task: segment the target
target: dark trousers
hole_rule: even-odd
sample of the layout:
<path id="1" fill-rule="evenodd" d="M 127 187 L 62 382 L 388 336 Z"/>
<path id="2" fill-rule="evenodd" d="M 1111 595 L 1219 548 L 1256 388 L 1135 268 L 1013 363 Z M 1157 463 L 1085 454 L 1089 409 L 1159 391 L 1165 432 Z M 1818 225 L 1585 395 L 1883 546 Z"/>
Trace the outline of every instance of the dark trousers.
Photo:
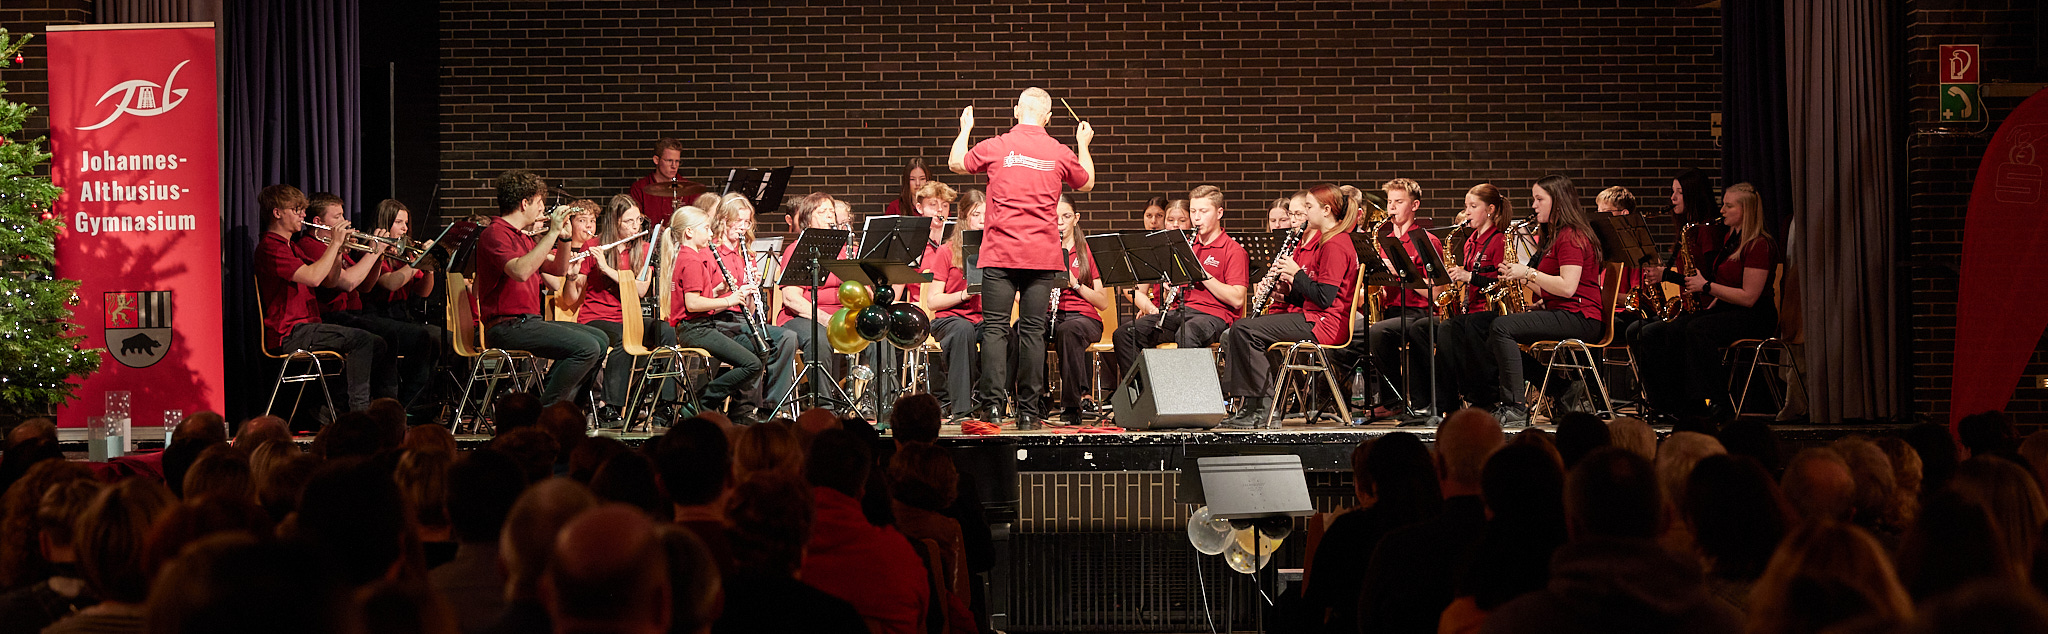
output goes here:
<path id="1" fill-rule="evenodd" d="M 1314 341 L 1313 331 L 1303 315 L 1298 313 L 1284 313 L 1237 320 L 1223 335 L 1221 348 L 1224 352 L 1225 368 L 1223 388 L 1227 396 L 1248 397 L 1270 397 L 1273 384 L 1272 363 L 1267 351 L 1268 346 L 1276 342 Z"/>
<path id="2" fill-rule="evenodd" d="M 798 389 L 808 389 L 813 399 L 813 406 L 818 405 L 818 399 L 825 399 L 834 394 L 830 386 L 836 376 L 844 376 L 845 368 L 844 358 L 834 352 L 830 344 L 825 323 L 815 322 L 805 317 L 796 317 L 787 321 L 780 327 L 792 333 L 806 361 L 817 361 L 823 363 L 822 367 L 829 368 L 829 372 L 811 371 L 806 378 L 806 385 Z M 829 314 L 821 313 L 820 318 L 829 321 Z M 816 327 L 814 337 L 812 328 Z"/>
<path id="3" fill-rule="evenodd" d="M 1461 400 L 1479 408 L 1490 409 L 1499 403 L 1498 363 L 1487 344 L 1491 334 L 1492 323 L 1498 313 L 1485 311 L 1432 322 L 1437 332 L 1437 370 L 1438 378 L 1434 403 L 1443 414 L 1459 408 Z"/>
<path id="4" fill-rule="evenodd" d="M 603 374 L 603 397 L 605 404 L 624 409 L 629 407 L 625 400 L 632 376 L 633 356 L 623 348 L 623 326 L 621 322 L 593 321 L 585 324 L 601 331 L 607 336 L 610 350 L 605 362 Z M 675 330 L 665 322 L 658 319 L 644 319 L 642 346 L 649 348 L 674 345 L 676 341 Z M 665 401 L 675 401 L 675 381 L 663 381 L 661 399 Z"/>
<path id="5" fill-rule="evenodd" d="M 676 332 L 678 344 L 684 347 L 702 348 L 730 367 L 716 376 L 697 394 L 696 401 L 703 409 L 717 408 L 721 402 L 733 397 L 749 385 L 764 371 L 765 363 L 749 337 L 735 338 L 728 334 L 711 318 L 680 321 Z"/>
<path id="6" fill-rule="evenodd" d="M 1681 316 L 1674 321 L 1646 320 L 1632 324 L 1628 332 L 1631 351 L 1639 365 L 1646 396 L 1653 408 L 1676 416 L 1704 413 L 1708 401 L 1726 403 L 1727 370 L 1722 364 L 1722 348 L 1739 339 L 1769 337 L 1775 328 L 1775 310 L 1737 307 L 1732 305 Z"/>
<path id="7" fill-rule="evenodd" d="M 1368 326 L 1366 340 L 1371 362 L 1382 378 L 1378 383 L 1378 402 L 1384 404 L 1401 400 L 1395 391 L 1397 387 L 1406 392 L 1411 407 L 1424 408 L 1430 406 L 1432 390 L 1429 382 L 1430 343 L 1433 320 L 1428 309 L 1417 307 L 1386 307 L 1382 314 L 1383 319 Z M 1401 348 L 1404 342 L 1409 346 L 1405 357 Z"/>
<path id="8" fill-rule="evenodd" d="M 1104 370 L 1114 381 L 1121 383 L 1124 374 L 1134 366 L 1142 348 L 1148 348 L 1170 342 L 1183 349 L 1200 348 L 1219 341 L 1229 325 L 1219 318 L 1189 308 L 1181 308 L 1170 311 L 1143 316 L 1121 323 L 1113 335 L 1114 356 Z"/>
<path id="9" fill-rule="evenodd" d="M 1091 395 L 1095 379 L 1093 371 L 1092 353 L 1087 349 L 1101 340 L 1104 326 L 1102 321 L 1076 311 L 1061 311 L 1057 317 L 1054 329 L 1058 363 L 1062 387 L 1059 403 L 1062 408 L 1076 408 L 1080 406 L 1084 396 Z M 1021 357 L 1022 361 L 1031 357 Z"/>
<path id="10" fill-rule="evenodd" d="M 373 398 L 391 396 L 396 393 L 397 375 L 392 371 L 388 345 L 384 339 L 365 330 L 327 323 L 311 323 L 296 325 L 279 346 L 280 354 L 298 350 L 339 352 L 345 356 L 344 371 L 348 411 L 364 411 Z"/>
<path id="11" fill-rule="evenodd" d="M 568 322 L 545 321 L 537 316 L 522 316 L 499 322 L 488 329 L 487 336 L 491 346 L 509 350 L 523 350 L 540 357 L 554 360 L 539 396 L 544 405 L 560 401 L 576 402 L 576 392 L 596 369 L 610 341 L 601 330 L 586 325 Z"/>
<path id="12" fill-rule="evenodd" d="M 382 314 L 365 311 L 346 311 L 323 314 L 323 322 L 364 330 L 383 338 L 388 345 L 390 360 L 395 370 L 396 390 L 394 397 L 409 408 L 432 383 L 434 370 L 442 347 L 441 329 L 430 325 L 398 320 Z"/>
<path id="13" fill-rule="evenodd" d="M 733 413 L 759 415 L 767 414 L 792 387 L 794 359 L 798 344 L 796 334 L 782 327 L 768 326 L 763 336 L 770 346 L 767 351 L 757 351 L 764 363 L 758 380 L 747 383 L 734 396 L 740 409 Z M 711 320 L 715 327 L 732 339 L 744 342 L 751 349 L 759 347 L 746 321 L 739 313 L 723 312 Z"/>
<path id="14" fill-rule="evenodd" d="M 981 356 L 979 348 L 980 325 L 964 317 L 946 316 L 931 322 L 930 332 L 943 351 L 929 359 L 934 395 L 943 402 L 949 415 L 965 415 L 971 413 L 978 403 L 973 390 L 973 381 Z"/>
<path id="15" fill-rule="evenodd" d="M 1593 342 L 1600 337 L 1604 326 L 1600 321 L 1560 310 L 1532 310 L 1527 312 L 1500 316 L 1491 322 L 1490 344 L 1498 367 L 1498 378 L 1502 403 L 1519 404 L 1523 402 L 1525 371 L 1523 363 L 1524 355 L 1518 344 L 1549 340 L 1579 339 Z"/>
<path id="16" fill-rule="evenodd" d="M 1044 418 L 1045 410 L 1041 395 L 1045 390 L 1045 358 L 1051 294 L 1056 288 L 1057 271 L 1003 268 L 988 268 L 984 271 L 983 300 L 984 318 L 980 328 L 983 350 L 978 390 L 984 403 L 998 403 L 1010 400 L 1004 391 L 1012 382 L 1013 367 L 1016 378 L 1016 405 L 1012 413 Z M 1010 321 L 1013 301 L 1020 315 L 1016 325 L 1016 363 L 1012 362 L 1012 339 Z"/>

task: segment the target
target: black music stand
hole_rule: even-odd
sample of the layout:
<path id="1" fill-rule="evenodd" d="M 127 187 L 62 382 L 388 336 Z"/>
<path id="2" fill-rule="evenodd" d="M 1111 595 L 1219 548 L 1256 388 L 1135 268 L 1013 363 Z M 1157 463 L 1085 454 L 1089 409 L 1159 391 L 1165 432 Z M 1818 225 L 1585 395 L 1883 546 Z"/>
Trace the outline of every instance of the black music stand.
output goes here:
<path id="1" fill-rule="evenodd" d="M 724 182 L 721 194 L 740 193 L 747 197 L 756 211 L 778 209 L 782 203 L 788 181 L 793 171 L 793 167 L 785 167 L 770 169 L 750 169 L 738 168 L 730 170 Z"/>
<path id="2" fill-rule="evenodd" d="M 814 348 L 823 340 L 820 336 L 821 320 L 816 300 L 820 289 L 826 285 L 827 274 L 822 265 L 837 259 L 849 240 L 849 230 L 809 228 L 802 231 L 792 249 L 789 263 L 785 261 L 782 275 L 776 286 L 792 286 L 809 288 L 811 292 L 811 341 Z M 775 410 L 780 411 L 784 406 L 796 403 L 799 386 L 810 372 L 814 369 L 828 379 L 827 383 L 837 392 L 841 403 L 852 405 L 852 400 L 832 377 L 821 355 L 807 354 L 803 365 L 792 379 L 789 391 L 776 401 Z M 819 395 L 813 395 L 813 404 Z"/>
<path id="3" fill-rule="evenodd" d="M 1592 227 L 1603 245 L 1604 261 L 1638 265 L 1660 257 L 1650 236 L 1642 217 L 1634 214 L 1621 215 L 1599 214 L 1590 214 Z"/>
<path id="4" fill-rule="evenodd" d="M 857 280 L 869 285 L 921 284 L 932 280 L 932 276 L 908 264 L 921 258 L 930 229 L 930 219 L 922 216 L 881 216 L 867 218 L 859 255 L 855 259 L 822 261 L 818 266 L 844 280 Z M 895 361 L 892 347 L 884 347 L 876 356 L 875 376 L 885 384 L 874 390 L 874 410 L 876 421 L 886 420 L 884 396 L 895 390 L 893 382 L 886 380 L 894 370 L 887 366 Z"/>
<path id="5" fill-rule="evenodd" d="M 481 234 L 481 226 L 474 222 L 465 220 L 452 224 L 442 232 L 442 236 L 436 243 L 437 247 L 445 248 L 450 254 L 446 271 L 467 271 L 472 264 L 471 259 L 474 255 L 474 248 Z"/>
<path id="6" fill-rule="evenodd" d="M 979 248 L 983 234 L 983 230 L 969 230 L 961 233 L 961 239 L 963 278 L 967 283 L 966 291 L 970 296 L 979 295 L 982 289 L 983 271 L 978 265 Z"/>
<path id="7" fill-rule="evenodd" d="M 1368 272 L 1367 284 L 1371 285 L 1423 291 L 1425 295 L 1425 311 L 1431 304 L 1427 289 L 1451 282 L 1425 230 L 1412 227 L 1408 235 L 1411 243 L 1417 244 L 1417 257 L 1411 258 L 1403 241 L 1395 236 L 1381 236 L 1371 240 L 1381 258 L 1361 258 Z M 1409 395 L 1413 393 L 1413 375 L 1410 357 L 1413 351 L 1411 346 L 1404 346 L 1401 364 L 1403 379 L 1401 387 L 1393 387 L 1390 377 L 1380 377 L 1401 397 L 1405 411 L 1404 424 L 1427 422 L 1430 412 L 1415 409 Z M 1402 327 L 1403 336 L 1412 329 L 1413 319 L 1403 310 Z M 1435 361 L 1433 353 L 1430 357 L 1431 390 L 1434 401 Z M 1434 349 L 1434 329 L 1431 329 L 1432 341 L 1428 344 Z"/>
<path id="8" fill-rule="evenodd" d="M 1261 232 L 1251 232 L 1243 234 L 1233 234 L 1233 238 L 1245 249 L 1247 256 L 1249 279 L 1255 282 L 1264 278 L 1267 268 L 1292 229 L 1284 228 Z"/>

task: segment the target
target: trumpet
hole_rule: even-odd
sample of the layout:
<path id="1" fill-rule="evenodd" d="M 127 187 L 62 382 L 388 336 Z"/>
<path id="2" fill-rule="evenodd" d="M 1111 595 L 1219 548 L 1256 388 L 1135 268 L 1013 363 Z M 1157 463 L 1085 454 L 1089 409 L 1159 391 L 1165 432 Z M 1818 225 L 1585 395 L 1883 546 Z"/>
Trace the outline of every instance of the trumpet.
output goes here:
<path id="1" fill-rule="evenodd" d="M 613 242 L 596 246 L 595 250 L 599 251 L 608 250 L 648 235 L 649 231 L 643 231 Z M 568 260 L 568 264 L 575 264 L 586 258 L 591 254 L 590 250 L 577 253 Z"/>
<path id="2" fill-rule="evenodd" d="M 344 246 L 351 250 L 367 253 L 374 251 L 376 244 L 381 243 L 388 248 L 381 254 L 407 264 L 425 254 L 425 249 L 414 245 L 408 240 L 377 236 L 367 233 L 353 232 Z M 334 231 L 333 227 L 311 222 L 304 222 L 305 226 L 330 232 Z M 315 235 L 315 239 L 324 244 L 332 243 L 329 238 Z"/>
<path id="3" fill-rule="evenodd" d="M 552 227 L 558 215 L 564 223 L 578 210 L 568 205 L 558 205 L 548 211 L 547 215 L 540 217 L 537 228 L 522 231 L 523 234 L 529 237 L 535 237 L 547 233 Z M 568 232 L 571 228 L 565 226 L 563 230 Z"/>

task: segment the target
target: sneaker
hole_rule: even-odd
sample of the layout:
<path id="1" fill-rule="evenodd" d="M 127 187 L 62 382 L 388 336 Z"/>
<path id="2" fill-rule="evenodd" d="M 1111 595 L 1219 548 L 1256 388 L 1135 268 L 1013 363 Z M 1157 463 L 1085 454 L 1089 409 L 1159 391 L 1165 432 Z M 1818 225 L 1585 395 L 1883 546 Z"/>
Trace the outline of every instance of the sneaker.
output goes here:
<path id="1" fill-rule="evenodd" d="M 1526 427 L 1530 425 L 1530 415 L 1526 406 L 1516 403 L 1503 403 L 1492 412 L 1503 428 L 1511 428 Z"/>

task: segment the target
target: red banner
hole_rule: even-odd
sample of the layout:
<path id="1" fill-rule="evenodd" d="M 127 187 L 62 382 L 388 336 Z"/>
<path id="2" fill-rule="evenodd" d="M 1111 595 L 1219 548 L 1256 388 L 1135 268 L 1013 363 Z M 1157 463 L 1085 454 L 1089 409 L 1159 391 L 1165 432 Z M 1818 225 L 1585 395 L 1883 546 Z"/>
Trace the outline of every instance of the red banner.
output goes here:
<path id="1" fill-rule="evenodd" d="M 2012 283 L 2048 265 L 2048 252 L 2040 248 L 2048 239 L 2048 156 L 2048 90 L 2033 94 L 2008 115 L 1988 146 L 1978 168 L 1965 217 L 1956 324 L 1950 411 L 1951 424 L 1968 414 L 2005 409 L 2048 323 L 2048 297 L 2026 285 L 2016 286 Z"/>
<path id="2" fill-rule="evenodd" d="M 57 239 L 57 275 L 82 281 L 73 318 L 86 338 L 82 346 L 106 348 L 101 370 L 78 382 L 77 399 L 58 408 L 60 426 L 77 427 L 103 413 L 106 391 L 130 391 L 132 419 L 137 428 L 161 424 L 164 411 L 224 411 L 218 98 L 215 32 L 211 24 L 128 24 L 49 28 L 48 43 L 52 178 L 64 190 L 55 207 L 66 228 Z"/>

